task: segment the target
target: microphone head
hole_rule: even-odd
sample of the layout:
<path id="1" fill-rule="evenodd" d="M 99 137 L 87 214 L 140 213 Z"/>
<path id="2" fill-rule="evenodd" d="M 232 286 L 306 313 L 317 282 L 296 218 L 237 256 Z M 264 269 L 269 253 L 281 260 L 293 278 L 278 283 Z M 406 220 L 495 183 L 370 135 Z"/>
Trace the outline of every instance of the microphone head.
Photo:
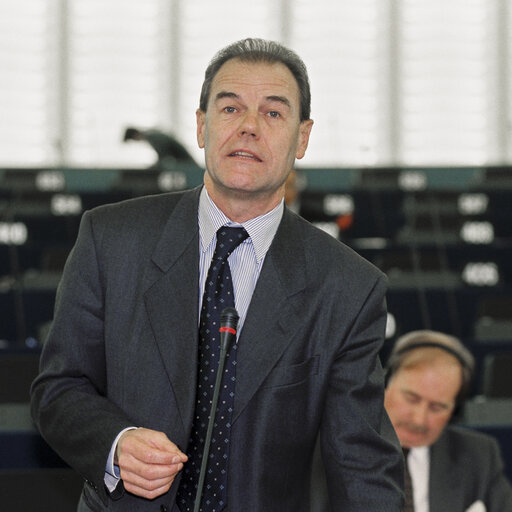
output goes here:
<path id="1" fill-rule="evenodd" d="M 239 316 L 235 308 L 231 307 L 226 307 L 222 312 L 220 318 L 221 327 L 226 327 L 232 329 L 236 331 L 239 318 Z"/>

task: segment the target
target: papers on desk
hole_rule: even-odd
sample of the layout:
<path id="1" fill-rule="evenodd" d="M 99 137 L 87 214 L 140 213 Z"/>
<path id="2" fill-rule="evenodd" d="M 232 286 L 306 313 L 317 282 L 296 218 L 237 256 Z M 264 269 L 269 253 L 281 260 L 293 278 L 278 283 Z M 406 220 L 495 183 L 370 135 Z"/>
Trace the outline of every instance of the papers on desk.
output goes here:
<path id="1" fill-rule="evenodd" d="M 486 512 L 486 508 L 483 502 L 479 500 L 475 502 L 465 511 L 468 512 Z"/>

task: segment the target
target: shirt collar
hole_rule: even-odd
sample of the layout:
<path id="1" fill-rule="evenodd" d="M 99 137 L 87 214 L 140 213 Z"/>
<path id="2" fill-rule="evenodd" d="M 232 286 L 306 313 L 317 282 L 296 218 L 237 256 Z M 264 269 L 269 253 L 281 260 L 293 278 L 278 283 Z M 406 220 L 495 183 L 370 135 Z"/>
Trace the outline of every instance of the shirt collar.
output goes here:
<path id="1" fill-rule="evenodd" d="M 210 197 L 204 185 L 200 195 L 198 214 L 199 229 L 201 249 L 204 253 L 210 245 L 217 231 L 220 227 L 225 225 L 232 226 L 243 226 L 248 233 L 253 245 L 256 259 L 258 263 L 263 259 L 271 244 L 280 223 L 284 210 L 284 199 L 271 211 L 242 223 L 237 223 L 230 220 L 216 205 Z"/>
<path id="2" fill-rule="evenodd" d="M 429 454 L 430 446 L 421 446 L 419 447 L 415 447 L 411 448 L 409 453 L 412 458 L 417 460 L 419 461 L 423 461 L 428 460 Z"/>

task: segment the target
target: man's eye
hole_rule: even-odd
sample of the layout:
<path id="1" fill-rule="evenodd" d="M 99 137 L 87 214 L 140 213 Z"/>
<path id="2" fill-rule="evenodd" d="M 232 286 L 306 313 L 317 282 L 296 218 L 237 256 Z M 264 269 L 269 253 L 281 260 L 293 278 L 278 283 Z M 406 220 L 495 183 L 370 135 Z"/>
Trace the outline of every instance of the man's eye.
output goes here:
<path id="1" fill-rule="evenodd" d="M 430 407 L 431 411 L 437 414 L 438 413 L 445 413 L 449 411 L 449 407 L 439 404 L 432 404 Z"/>
<path id="2" fill-rule="evenodd" d="M 418 403 L 420 400 L 420 398 L 418 396 L 409 394 L 404 394 L 406 401 L 412 404 Z"/>
<path id="3" fill-rule="evenodd" d="M 234 113 L 236 110 L 236 108 L 231 106 L 228 106 L 223 109 L 223 110 L 228 113 Z"/>
<path id="4" fill-rule="evenodd" d="M 270 111 L 268 114 L 269 116 L 273 118 L 277 118 L 280 117 L 280 113 L 276 111 Z"/>

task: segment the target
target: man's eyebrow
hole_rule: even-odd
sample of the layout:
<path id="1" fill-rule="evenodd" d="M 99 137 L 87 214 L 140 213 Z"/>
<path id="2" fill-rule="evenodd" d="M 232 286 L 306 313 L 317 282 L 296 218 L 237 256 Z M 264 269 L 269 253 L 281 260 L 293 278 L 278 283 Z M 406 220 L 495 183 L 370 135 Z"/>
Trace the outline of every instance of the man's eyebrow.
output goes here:
<path id="1" fill-rule="evenodd" d="M 224 98 L 229 98 L 238 99 L 239 97 L 236 93 L 227 91 L 221 91 L 216 95 L 215 100 L 216 101 L 217 101 Z"/>
<path id="2" fill-rule="evenodd" d="M 282 96 L 272 95 L 266 97 L 266 100 L 272 102 L 278 102 L 284 104 L 286 107 L 291 108 L 291 106 L 290 102 L 287 97 Z"/>
<path id="3" fill-rule="evenodd" d="M 441 407 L 445 409 L 450 409 L 453 405 L 453 404 L 440 401 L 434 401 L 436 400 L 432 401 L 429 401 L 429 405 L 430 404 Z M 407 395 L 414 398 L 422 400 L 423 398 L 422 396 L 412 391 L 407 389 L 403 389 L 402 392 Z"/>
<path id="4" fill-rule="evenodd" d="M 449 409 L 453 407 L 455 405 L 452 403 L 442 402 L 436 401 L 432 401 L 431 404 L 435 406 L 440 407 L 444 409 Z"/>
<path id="5" fill-rule="evenodd" d="M 291 108 L 291 104 L 287 97 L 276 95 L 272 95 L 265 97 L 266 101 L 273 102 L 278 102 L 284 105 L 289 108 Z M 233 92 L 225 91 L 220 91 L 215 97 L 215 102 L 224 98 L 239 99 L 239 95 Z"/>

